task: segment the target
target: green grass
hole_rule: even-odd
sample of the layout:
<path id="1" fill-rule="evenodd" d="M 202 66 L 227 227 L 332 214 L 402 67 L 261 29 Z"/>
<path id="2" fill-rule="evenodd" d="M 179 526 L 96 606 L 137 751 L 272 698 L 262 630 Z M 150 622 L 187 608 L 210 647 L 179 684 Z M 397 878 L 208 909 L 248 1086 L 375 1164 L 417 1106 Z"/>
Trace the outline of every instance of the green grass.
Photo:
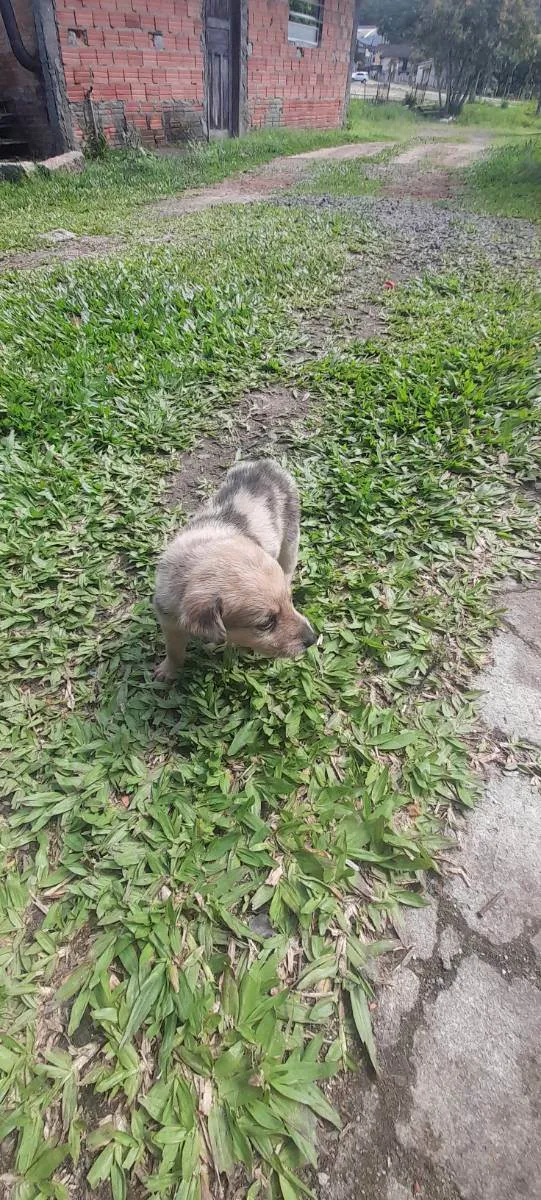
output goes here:
<path id="1" fill-rule="evenodd" d="M 353 195 L 377 195 L 381 190 L 381 183 L 367 173 L 366 163 L 359 159 L 340 162 L 331 162 L 323 163 L 313 166 L 309 174 L 295 187 L 298 193 L 336 196 Z"/>
<path id="2" fill-rule="evenodd" d="M 359 140 L 365 140 L 385 138 L 398 138 L 411 137 L 414 132 L 426 126 L 424 119 L 401 103 L 393 101 L 382 104 L 375 104 L 368 101 L 352 99 L 350 103 L 348 122 L 348 129 L 357 136 Z"/>
<path id="3" fill-rule="evenodd" d="M 361 158 L 339 161 L 333 160 L 313 163 L 309 172 L 300 180 L 295 189 L 297 194 L 309 194 L 339 196 L 378 195 L 382 190 L 382 182 L 371 175 L 370 166 L 390 161 L 408 142 L 399 141 L 395 144 L 389 145 L 377 154 L 365 159 Z"/>
<path id="4" fill-rule="evenodd" d="M 258 206 L 189 218 L 186 247 L 0 280 L 0 392 L 3 404 L 0 621 L 4 638 L 0 716 L 3 810 L 0 832 L 0 1004 L 4 1038 L 0 1053 L 0 1137 L 11 1147 L 17 1200 L 93 1192 L 108 1180 L 114 1200 L 150 1195 L 193 1200 L 219 1194 L 216 1173 L 229 1176 L 238 1195 L 292 1199 L 307 1190 L 298 1169 L 315 1162 L 316 1118 L 341 1123 L 317 1084 L 348 1063 L 354 1032 L 377 1066 L 370 1024 L 369 957 L 389 949 L 388 920 L 404 905 L 422 905 L 422 874 L 438 860 L 449 803 L 473 804 L 477 789 L 465 738 L 476 716 L 464 688 L 496 620 L 488 592 L 491 576 L 520 565 L 533 541 L 534 515 L 513 474 L 525 482 L 535 471 L 533 391 L 538 307 L 529 285 L 482 273 L 420 283 L 387 298 L 393 337 L 293 368 L 281 356 L 298 339 L 293 310 L 308 310 L 337 287 L 353 232 L 340 218 Z M 155 556 L 181 515 L 165 510 L 161 491 L 177 455 L 207 429 L 223 430 L 237 392 L 268 381 L 308 389 L 318 404 L 312 437 L 292 446 L 289 462 L 302 488 L 304 519 L 296 598 L 323 638 L 300 662 L 267 662 L 229 651 L 192 650 L 182 679 L 169 690 L 151 677 L 161 647 L 150 603 Z"/>
<path id="5" fill-rule="evenodd" d="M 541 129 L 541 118 L 536 116 L 536 101 L 514 102 L 504 107 L 498 102 L 477 101 L 473 103 L 466 103 L 456 124 L 460 126 L 478 127 L 498 133 L 521 134 L 529 130 L 533 131 Z"/>
<path id="6" fill-rule="evenodd" d="M 466 173 L 465 177 L 467 202 L 469 206 L 495 215 L 524 218 L 536 221 L 541 221 L 541 130 L 540 137 L 516 144 L 508 145 L 494 150 L 473 165 Z"/>
<path id="7" fill-rule="evenodd" d="M 256 132 L 241 138 L 193 146 L 182 153 L 166 155 L 141 154 L 136 152 L 111 152 L 102 160 L 88 162 L 82 174 L 59 174 L 52 178 L 38 177 L 17 183 L 0 183 L 0 250 L 44 246 L 38 235 L 56 228 L 66 228 L 77 234 L 101 235 L 119 233 L 136 238 L 142 226 L 151 224 L 151 219 L 142 206 L 186 189 L 216 182 L 231 174 L 258 166 L 276 157 L 349 142 L 409 137 L 420 120 L 399 104 L 378 106 L 352 100 L 347 129 L 322 131 L 281 129 Z"/>
<path id="8" fill-rule="evenodd" d="M 44 246 L 38 235 L 56 228 L 66 228 L 79 235 L 100 235 L 120 233 L 135 238 L 152 221 L 144 206 L 189 188 L 211 184 L 237 172 L 256 167 L 279 156 L 351 142 L 371 140 L 405 141 L 417 132 L 427 133 L 426 121 L 398 102 L 379 105 L 360 100 L 351 100 L 347 128 L 338 130 L 266 130 L 253 133 L 242 138 L 189 147 L 184 153 L 165 155 L 141 154 L 134 151 L 110 152 L 104 160 L 89 162 L 81 175 L 60 174 L 52 178 L 37 177 L 17 184 L 0 183 L 0 249 L 7 250 Z M 505 109 L 493 104 L 479 103 L 466 106 L 457 126 L 481 126 L 498 134 L 523 134 L 538 128 L 533 105 L 512 105 Z"/>

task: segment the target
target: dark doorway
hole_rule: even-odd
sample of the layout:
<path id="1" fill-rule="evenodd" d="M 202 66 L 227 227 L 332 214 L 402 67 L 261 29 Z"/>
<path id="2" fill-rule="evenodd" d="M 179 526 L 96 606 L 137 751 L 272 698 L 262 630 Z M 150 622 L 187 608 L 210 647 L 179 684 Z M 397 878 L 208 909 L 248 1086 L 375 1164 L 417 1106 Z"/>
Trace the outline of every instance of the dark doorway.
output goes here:
<path id="1" fill-rule="evenodd" d="M 233 136 L 239 133 L 240 44 L 240 0 L 206 0 L 207 103 L 207 117 L 210 136 Z"/>

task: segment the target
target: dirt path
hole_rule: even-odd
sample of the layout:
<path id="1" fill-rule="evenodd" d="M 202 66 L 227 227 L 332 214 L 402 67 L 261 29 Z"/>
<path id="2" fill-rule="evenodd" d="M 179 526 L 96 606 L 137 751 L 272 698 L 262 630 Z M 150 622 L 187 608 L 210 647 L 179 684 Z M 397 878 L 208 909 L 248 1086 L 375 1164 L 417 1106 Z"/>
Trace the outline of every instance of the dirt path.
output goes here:
<path id="1" fill-rule="evenodd" d="M 470 165 L 473 161 L 487 151 L 491 143 L 491 138 L 484 134 L 475 134 L 466 141 L 447 140 L 413 145 L 401 152 L 388 164 L 383 164 L 378 170 L 377 175 L 383 182 L 383 192 L 385 196 L 408 197 L 427 200 L 449 199 L 456 195 L 459 170 Z"/>
<path id="2" fill-rule="evenodd" d="M 308 170 L 311 163 L 321 160 L 349 160 L 353 158 L 373 158 L 385 149 L 394 147 L 396 142 L 375 141 L 337 146 L 290 156 L 281 156 L 263 166 L 226 179 L 208 187 L 188 190 L 148 207 L 149 220 L 173 218 L 200 211 L 221 204 L 246 204 L 268 199 L 271 195 L 292 188 Z M 127 244 L 124 238 L 117 236 L 82 236 L 63 241 L 57 245 L 33 251 L 0 254 L 0 270 L 26 269 L 109 254 Z"/>
<path id="3" fill-rule="evenodd" d="M 166 221 L 222 204 L 246 204 L 267 200 L 272 196 L 289 192 L 308 175 L 313 164 L 375 158 L 384 151 L 395 149 L 396 141 L 380 141 L 353 143 L 277 158 L 261 167 L 237 175 L 205 188 L 189 190 L 148 207 L 147 212 L 152 228 L 151 242 L 167 237 Z M 375 172 L 382 172 L 386 181 L 383 192 L 392 196 L 396 178 L 397 194 L 434 197 L 439 191 L 446 196 L 450 194 L 450 172 L 468 162 L 486 149 L 490 139 L 478 136 L 466 142 L 454 142 L 448 128 L 433 124 L 426 126 L 426 136 L 436 140 L 417 144 L 402 152 L 384 166 L 370 168 Z M 101 256 L 115 252 L 130 244 L 120 236 L 81 236 L 38 250 L 0 255 L 0 270 L 27 269 L 73 261 L 80 258 Z M 425 176 L 419 166 L 425 163 L 434 165 L 434 171 Z M 162 224 L 157 239 L 155 223 L 156 217 Z M 411 175 L 405 176 L 404 169 L 411 169 Z M 431 185 L 426 193 L 427 179 Z"/>
<path id="4" fill-rule="evenodd" d="M 343 161 L 358 158 L 373 158 L 386 149 L 395 147 L 397 142 L 375 141 L 331 147 L 290 156 L 280 157 L 260 167 L 206 188 L 187 191 L 153 206 L 152 212 L 159 217 L 166 218 L 203 210 L 219 204 L 245 204 L 267 199 L 273 194 L 290 189 L 302 180 L 312 164 L 322 161 Z"/>
<path id="5" fill-rule="evenodd" d="M 118 236 L 81 236 L 48 248 L 31 251 L 22 251 L 0 255 L 0 272 L 38 268 L 43 266 L 52 268 L 56 265 L 86 258 L 102 257 L 112 253 L 127 244 L 125 240 Z"/>
<path id="6" fill-rule="evenodd" d="M 459 142 L 452 140 L 416 144 L 398 154 L 393 161 L 396 166 L 400 167 L 404 165 L 422 165 L 427 164 L 436 168 L 460 168 L 468 165 L 477 157 L 486 151 L 490 144 L 491 140 L 487 135 L 481 135 L 467 141 Z"/>
<path id="7" fill-rule="evenodd" d="M 313 164 L 375 158 L 384 151 L 394 150 L 399 143 L 393 141 L 376 141 L 332 147 L 276 159 L 262 167 L 204 189 L 189 191 L 153 206 L 153 213 L 162 219 L 199 211 L 224 203 L 244 204 L 267 199 L 271 196 L 291 189 L 302 182 Z M 416 143 L 396 155 L 384 168 L 391 179 L 396 176 L 401 193 L 415 197 L 425 195 L 422 176 L 424 165 L 431 169 L 431 181 L 432 191 L 439 186 L 445 196 L 450 192 L 450 172 L 467 165 L 486 150 L 492 140 L 486 135 L 475 135 L 466 141 L 455 141 L 448 128 L 438 125 L 427 125 L 426 134 L 432 141 Z M 415 167 L 414 171 L 407 177 L 408 187 L 404 190 L 404 167 Z M 373 167 L 375 175 L 380 168 Z"/>

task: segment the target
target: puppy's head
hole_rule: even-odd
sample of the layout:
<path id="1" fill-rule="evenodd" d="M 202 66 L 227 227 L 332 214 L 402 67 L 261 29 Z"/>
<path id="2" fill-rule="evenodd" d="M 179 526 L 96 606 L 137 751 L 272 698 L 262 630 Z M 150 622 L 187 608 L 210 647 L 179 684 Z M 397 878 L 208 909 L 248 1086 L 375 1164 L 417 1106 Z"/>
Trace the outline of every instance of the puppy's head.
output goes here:
<path id="1" fill-rule="evenodd" d="M 217 644 L 224 643 L 250 648 L 268 657 L 297 657 L 316 642 L 316 636 L 307 619 L 295 610 L 292 602 L 290 588 L 280 565 L 254 543 L 245 538 L 233 538 L 209 552 L 208 544 L 201 548 L 201 558 L 194 556 L 181 607 L 180 622 L 188 633 Z"/>

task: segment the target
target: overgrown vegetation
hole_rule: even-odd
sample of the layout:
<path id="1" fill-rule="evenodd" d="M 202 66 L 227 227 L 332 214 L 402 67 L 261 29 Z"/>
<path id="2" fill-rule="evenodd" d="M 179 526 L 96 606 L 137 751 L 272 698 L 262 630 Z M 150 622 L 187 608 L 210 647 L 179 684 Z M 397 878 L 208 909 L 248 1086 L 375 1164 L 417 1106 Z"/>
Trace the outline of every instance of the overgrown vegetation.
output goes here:
<path id="1" fill-rule="evenodd" d="M 169 195 L 221 180 L 229 175 L 258 166 L 278 156 L 350 142 L 378 139 L 407 139 L 423 121 L 397 104 L 379 106 L 352 100 L 347 129 L 325 130 L 281 129 L 256 132 L 239 139 L 215 140 L 207 144 L 193 145 L 183 152 L 157 155 L 132 151 L 107 153 L 104 158 L 87 162 L 83 174 L 58 174 L 52 178 L 34 177 L 17 184 L 0 183 L 0 248 L 7 249 L 45 245 L 38 235 L 58 227 L 78 234 L 96 234 L 121 233 L 136 238 L 143 222 L 147 227 L 151 219 L 142 206 Z"/>
<path id="2" fill-rule="evenodd" d="M 250 1200 L 271 1194 L 289 1200 L 309 1190 L 297 1171 L 315 1160 L 315 1120 L 340 1121 L 318 1085 L 348 1061 L 348 1034 L 355 1030 L 375 1066 L 367 966 L 372 955 L 389 949 L 388 924 L 402 905 L 422 905 L 421 873 L 437 860 L 449 804 L 472 804 L 476 791 L 464 738 L 475 712 L 457 686 L 482 656 L 484 639 L 495 620 L 487 590 L 490 574 L 521 562 L 534 537 L 534 517 L 524 491 L 511 491 L 514 472 L 525 482 L 535 470 L 533 389 L 538 306 L 529 284 L 483 273 L 418 283 L 388 298 L 392 341 L 350 345 L 344 352 L 293 369 L 282 356 L 297 338 L 293 309 L 308 310 L 338 286 L 347 245 L 363 246 L 364 231 L 316 213 L 256 206 L 186 219 L 186 247 L 64 269 L 47 276 L 5 278 L 0 285 L 0 388 L 4 409 L 2 556 L 3 786 L 0 979 L 4 1041 L 0 1054 L 1 1138 L 12 1152 L 15 1195 L 28 1200 L 110 1185 L 114 1200 L 151 1194 L 193 1200 L 216 1194 L 214 1172 L 229 1175 Z M 302 489 L 304 516 L 297 598 L 323 639 L 302 661 L 267 663 L 226 650 L 192 652 L 183 678 L 169 690 L 151 678 L 159 643 L 149 600 L 156 554 L 181 514 L 166 511 L 159 493 L 174 456 L 206 428 L 223 429 L 236 393 L 267 380 L 308 389 L 317 403 L 312 437 L 293 445 L 289 461 Z"/>
<path id="3" fill-rule="evenodd" d="M 540 221 L 541 217 L 541 137 L 517 144 L 507 145 L 494 150 L 471 167 L 466 174 L 466 190 L 468 205 L 492 214 Z"/>
<path id="4" fill-rule="evenodd" d="M 511 103 L 504 107 L 501 103 L 485 101 L 479 101 L 465 105 L 457 121 L 457 126 L 478 126 L 496 133 L 515 135 L 541 133 L 541 124 L 536 115 L 536 109 L 535 102 L 521 103 Z"/>

